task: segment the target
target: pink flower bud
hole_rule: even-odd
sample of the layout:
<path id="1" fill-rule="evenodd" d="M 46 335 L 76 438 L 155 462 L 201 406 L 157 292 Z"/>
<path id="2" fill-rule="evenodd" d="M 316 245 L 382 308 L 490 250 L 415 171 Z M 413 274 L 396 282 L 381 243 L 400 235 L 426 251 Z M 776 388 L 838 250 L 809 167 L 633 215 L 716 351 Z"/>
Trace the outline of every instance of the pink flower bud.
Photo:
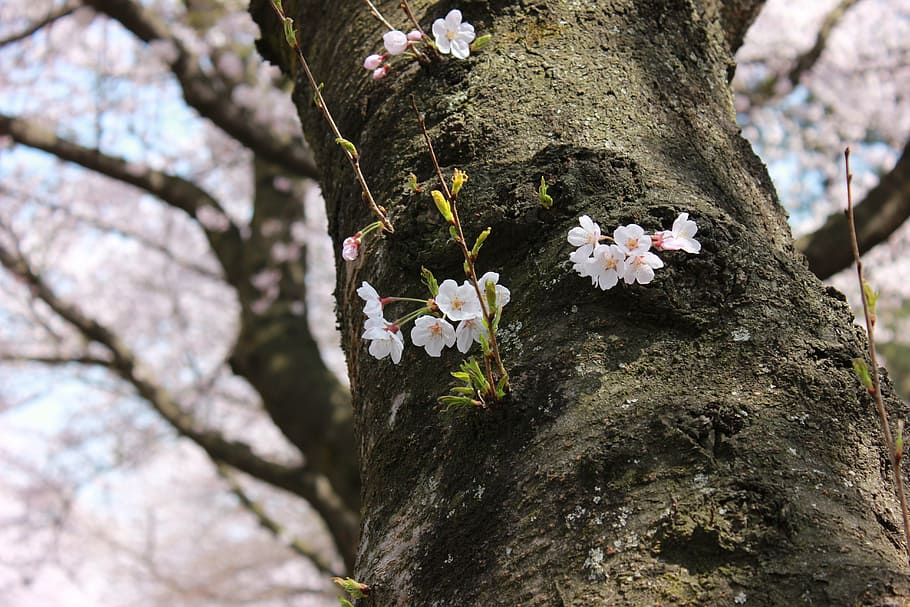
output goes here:
<path id="1" fill-rule="evenodd" d="M 393 30 L 384 34 L 383 39 L 386 50 L 392 55 L 397 55 L 405 52 L 409 43 L 406 34 L 397 30 Z"/>
<path id="2" fill-rule="evenodd" d="M 343 243 L 342 257 L 347 261 L 353 261 L 358 257 L 359 253 L 360 242 L 359 233 L 353 236 L 346 238 Z"/>
<path id="3" fill-rule="evenodd" d="M 381 66 L 384 59 L 384 55 L 372 54 L 365 59 L 363 65 L 364 69 L 371 70 L 375 70 Z"/>
<path id="4" fill-rule="evenodd" d="M 411 30 L 407 35 L 407 40 L 414 42 L 420 41 L 422 38 L 422 34 L 417 30 Z"/>
<path id="5" fill-rule="evenodd" d="M 376 80 L 383 78 L 386 76 L 389 70 L 389 65 L 383 65 L 373 71 L 372 78 Z"/>

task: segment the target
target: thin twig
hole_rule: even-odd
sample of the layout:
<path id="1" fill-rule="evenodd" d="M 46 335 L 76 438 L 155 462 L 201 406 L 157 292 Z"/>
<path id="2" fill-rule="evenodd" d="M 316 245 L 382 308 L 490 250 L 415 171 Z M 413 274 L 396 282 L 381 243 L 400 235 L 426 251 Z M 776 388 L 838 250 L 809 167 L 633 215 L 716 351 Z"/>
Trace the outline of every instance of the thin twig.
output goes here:
<path id="1" fill-rule="evenodd" d="M 423 37 L 427 37 L 426 33 L 422 29 L 414 15 L 407 0 L 401 0 L 400 5 L 403 11 L 404 11 L 414 27 Z"/>
<path id="2" fill-rule="evenodd" d="M 297 537 L 288 536 L 285 528 L 267 513 L 263 505 L 252 499 L 242 486 L 231 468 L 224 463 L 216 462 L 216 469 L 219 475 L 227 484 L 232 494 L 239 500 L 240 504 L 256 518 L 259 525 L 271 533 L 291 550 L 297 554 L 309 560 L 323 575 L 330 576 L 336 574 L 325 561 L 323 557 Z"/>
<path id="3" fill-rule="evenodd" d="M 389 30 L 395 30 L 396 28 L 389 23 L 374 4 L 369 0 L 365 0 L 373 16 L 378 20 Z"/>
<path id="4" fill-rule="evenodd" d="M 891 431 L 887 412 L 883 403 L 874 334 L 875 321 L 868 301 L 856 233 L 854 218 L 851 188 L 852 182 L 849 160 L 850 151 L 848 146 L 844 153 L 846 172 L 847 200 L 847 217 L 853 254 L 855 260 L 868 339 L 870 362 L 872 367 L 871 372 L 873 383 L 873 396 L 889 455 L 891 465 L 901 510 L 908 561 L 910 563 L 910 517 L 906 502 L 900 464 L 902 455 L 896 448 Z"/>
<path id="5" fill-rule="evenodd" d="M 319 86 L 307 62 L 294 31 L 294 36 L 286 35 L 288 45 L 292 46 L 312 88 L 318 106 L 330 128 L 337 142 L 347 144 L 347 139 L 343 137 L 324 99 Z M 341 146 L 350 163 L 362 190 L 363 199 L 377 219 L 382 222 L 384 230 L 389 233 L 394 233 L 394 228 L 383 210 L 377 205 L 364 176 L 361 169 L 357 152 Z M 272 0 L 271 4 L 275 12 L 281 20 L 283 27 L 288 28 L 292 22 L 286 15 L 279 1 Z M 285 29 L 287 35 L 289 30 Z"/>
<path id="6" fill-rule="evenodd" d="M 457 240 L 466 263 L 468 277 L 473 285 L 481 306 L 482 312 L 489 326 L 489 344 L 501 378 L 508 378 L 507 373 L 502 362 L 493 326 L 495 311 L 490 311 L 476 274 L 473 256 L 467 246 L 457 209 L 456 198 L 452 193 L 447 184 L 433 147 L 432 142 L 425 124 L 425 116 L 419 109 L 416 102 L 416 98 L 412 94 L 411 101 L 435 170 L 446 198 L 449 202 L 457 235 Z M 488 380 L 495 387 L 491 370 L 487 366 Z M 508 390 L 508 379 L 505 384 Z"/>

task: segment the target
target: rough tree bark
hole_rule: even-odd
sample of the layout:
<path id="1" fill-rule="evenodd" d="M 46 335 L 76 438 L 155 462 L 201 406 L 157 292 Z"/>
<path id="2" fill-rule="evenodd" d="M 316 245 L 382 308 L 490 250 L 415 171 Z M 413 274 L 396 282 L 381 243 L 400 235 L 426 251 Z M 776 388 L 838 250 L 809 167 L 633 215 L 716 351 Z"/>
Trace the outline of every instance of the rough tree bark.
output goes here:
<path id="1" fill-rule="evenodd" d="M 492 47 L 469 59 L 403 70 L 376 84 L 359 66 L 383 31 L 359 2 L 284 0 L 343 132 L 357 143 L 368 178 L 396 224 L 396 233 L 371 245 L 361 265 L 339 265 L 338 306 L 351 375 L 362 470 L 363 523 L 356 577 L 375 588 L 366 605 L 732 605 L 893 605 L 910 596 L 894 500 L 874 413 L 851 370 L 851 358 L 862 355 L 862 339 L 840 294 L 824 287 L 801 262 L 765 169 L 737 130 L 728 82 L 731 54 L 751 16 L 723 11 L 721 1 L 623 1 L 587 3 L 535 0 L 460 3 L 466 18 L 495 39 Z M 493 226 L 479 263 L 481 271 L 496 270 L 512 291 L 501 338 L 514 389 L 509 399 L 493 409 L 452 417 L 440 414 L 434 400 L 446 389 L 457 352 L 432 360 L 411 346 L 399 366 L 370 358 L 359 338 L 363 319 L 354 288 L 367 279 L 383 294 L 420 295 L 419 266 L 459 279 L 460 260 L 426 194 L 410 196 L 404 186 L 410 170 L 432 188 L 432 173 L 408 99 L 412 94 L 425 112 L 444 167 L 465 169 L 471 178 L 460 199 L 470 234 Z M 667 226 L 683 210 L 698 220 L 701 255 L 671 256 L 652 285 L 597 291 L 568 268 L 565 235 L 583 213 L 607 228 L 634 221 L 651 230 Z M 340 152 L 311 103 L 310 91 L 299 85 L 296 101 L 322 177 L 335 245 L 371 220 Z M 263 52 L 290 72 L 296 71 L 266 0 L 253 0 L 251 10 L 264 31 Z M 413 2 L 424 28 L 450 8 L 448 3 Z M 555 207 L 541 210 L 534 190 L 542 174 L 552 186 Z M 381 8 L 405 29 L 392 0 Z"/>

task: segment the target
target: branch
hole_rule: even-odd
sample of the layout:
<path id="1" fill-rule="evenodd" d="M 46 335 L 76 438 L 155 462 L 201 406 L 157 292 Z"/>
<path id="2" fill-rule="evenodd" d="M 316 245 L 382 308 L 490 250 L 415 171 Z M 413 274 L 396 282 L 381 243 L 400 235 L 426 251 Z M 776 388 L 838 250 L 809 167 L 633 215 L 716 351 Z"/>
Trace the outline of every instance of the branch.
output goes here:
<path id="1" fill-rule="evenodd" d="M 787 76 L 791 84 L 795 86 L 799 83 L 802 76 L 813 68 L 821 56 L 826 46 L 832 32 L 840 23 L 849 9 L 855 4 L 858 0 L 841 0 L 838 5 L 827 14 L 817 35 L 815 42 L 811 48 L 799 56 Z"/>
<path id="2" fill-rule="evenodd" d="M 60 137 L 36 123 L 27 119 L 0 114 L 0 136 L 6 135 L 21 144 L 47 152 L 63 160 L 74 163 L 114 179 L 137 187 L 155 196 L 199 221 L 229 281 L 234 285 L 241 281 L 239 260 L 243 245 L 238 228 L 230 221 L 225 231 L 207 229 L 199 217 L 204 208 L 226 218 L 227 214 L 215 198 L 188 180 L 104 153 L 99 150 L 82 146 Z"/>
<path id="3" fill-rule="evenodd" d="M 47 152 L 63 160 L 68 161 L 144 190 L 196 218 L 200 209 L 206 206 L 211 206 L 220 213 L 224 213 L 219 204 L 213 197 L 190 181 L 155 170 L 138 163 L 129 162 L 119 157 L 105 154 L 98 149 L 82 146 L 60 137 L 37 123 L 28 119 L 0 114 L 0 135 L 8 135 L 18 143 Z"/>
<path id="4" fill-rule="evenodd" d="M 326 477 L 305 467 L 291 467 L 264 459 L 256 455 L 247 444 L 226 439 L 216 431 L 199 428 L 189 412 L 179 404 L 169 392 L 155 382 L 141 369 L 134 354 L 124 342 L 107 327 L 87 316 L 75 306 L 59 297 L 30 266 L 24 257 L 15 254 L 0 243 L 0 264 L 30 286 L 32 295 L 42 301 L 88 340 L 104 346 L 112 357 L 106 366 L 132 386 L 178 434 L 191 440 L 204 450 L 216 463 L 223 462 L 257 479 L 295 494 L 307 500 L 324 520 L 348 566 L 352 568 L 358 533 L 358 514 L 346 508 Z"/>
<path id="5" fill-rule="evenodd" d="M 247 494 L 230 468 L 223 464 L 216 464 L 217 472 L 228 485 L 231 492 L 239 500 L 240 504 L 256 518 L 259 525 L 271 533 L 289 549 L 312 562 L 315 567 L 325 576 L 330 577 L 336 574 L 324 560 L 323 557 L 297 537 L 288 537 L 286 531 L 279 523 L 269 516 L 264 507 L 255 501 Z"/>
<path id="6" fill-rule="evenodd" d="M 750 102 L 753 106 L 760 106 L 775 98 L 780 80 L 785 77 L 791 88 L 797 86 L 804 75 L 813 69 L 822 55 L 833 31 L 841 22 L 850 8 L 855 4 L 858 0 L 841 0 L 838 5 L 826 15 L 818 32 L 813 46 L 796 58 L 789 72 L 785 75 L 778 73 L 773 74 L 756 85 L 748 94 Z"/>
<path id="7" fill-rule="evenodd" d="M 856 206 L 855 219 L 860 252 L 864 253 L 887 238 L 910 217 L 910 141 L 908 141 L 895 167 L 881 179 L 877 186 L 868 193 L 863 201 Z M 838 212 L 829 216 L 824 225 L 813 233 L 799 239 L 796 243 L 797 248 L 805 254 L 811 270 L 821 279 L 827 278 L 853 263 L 851 252 L 843 243 L 843 235 L 848 228 L 845 216 Z"/>
<path id="8" fill-rule="evenodd" d="M 177 55 L 169 66 L 181 85 L 185 101 L 229 135 L 263 157 L 302 177 L 318 178 L 319 173 L 314 161 L 302 138 L 298 137 L 288 138 L 286 134 L 276 132 L 265 125 L 255 123 L 252 114 L 232 101 L 227 90 L 216 81 L 209 78 L 200 68 L 201 60 L 176 38 L 164 24 L 142 6 L 130 0 L 84 0 L 88 4 L 118 22 L 144 42 L 165 41 L 173 45 Z"/>
<path id="9" fill-rule="evenodd" d="M 75 364 L 87 366 L 97 366 L 109 368 L 112 362 L 109 359 L 86 354 L 70 356 L 46 355 L 17 355 L 6 353 L 0 353 L 0 363 L 35 363 L 50 366 L 62 366 L 71 364 Z"/>
<path id="10" fill-rule="evenodd" d="M 71 14 L 82 6 L 75 2 L 68 2 L 55 10 L 51 11 L 42 19 L 28 26 L 25 30 L 18 32 L 0 40 L 0 47 L 15 43 L 25 39 L 31 36 L 41 29 L 50 25 L 58 20 Z"/>
<path id="11" fill-rule="evenodd" d="M 721 5 L 721 22 L 731 56 L 740 48 L 748 30 L 760 12 L 766 0 L 725 0 Z"/>

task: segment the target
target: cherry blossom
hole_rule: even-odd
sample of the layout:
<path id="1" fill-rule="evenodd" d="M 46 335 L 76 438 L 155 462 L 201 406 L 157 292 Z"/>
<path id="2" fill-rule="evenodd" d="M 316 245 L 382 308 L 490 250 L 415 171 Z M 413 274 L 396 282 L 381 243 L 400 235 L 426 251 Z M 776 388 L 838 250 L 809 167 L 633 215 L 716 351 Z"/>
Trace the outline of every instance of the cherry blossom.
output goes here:
<path id="1" fill-rule="evenodd" d="M 681 213 L 674 222 L 672 229 L 658 232 L 654 235 L 653 240 L 656 248 L 660 250 L 682 250 L 689 253 L 698 254 L 702 245 L 694 238 L 698 228 L 695 221 L 689 220 L 689 213 Z"/>
<path id="2" fill-rule="evenodd" d="M 592 279 L 592 284 L 596 284 L 596 278 L 592 277 L 591 266 L 592 258 L 589 256 L 579 255 L 579 251 L 577 250 L 569 254 L 569 259 L 573 264 L 573 268 L 581 277 L 591 277 Z"/>
<path id="3" fill-rule="evenodd" d="M 625 263 L 625 272 L 623 278 L 627 284 L 632 284 L 636 281 L 641 284 L 648 284 L 654 279 L 654 269 L 658 269 L 664 266 L 663 261 L 653 253 L 645 251 L 629 256 Z"/>
<path id="4" fill-rule="evenodd" d="M 397 325 L 390 323 L 380 316 L 368 318 L 364 325 L 364 332 L 361 339 L 370 340 L 369 352 L 374 358 L 381 359 L 389 356 L 395 365 L 401 361 L 404 344 L 403 338 Z"/>
<path id="5" fill-rule="evenodd" d="M 363 312 L 369 319 L 382 318 L 383 314 L 382 310 L 383 304 L 378 292 L 364 280 L 361 286 L 357 290 L 358 296 L 366 302 Z"/>
<path id="6" fill-rule="evenodd" d="M 375 70 L 381 66 L 387 55 L 370 54 L 364 61 L 363 68 L 371 71 Z"/>
<path id="7" fill-rule="evenodd" d="M 600 244 L 595 247 L 592 258 L 585 260 L 587 275 L 591 277 L 593 284 L 604 290 L 608 290 L 617 284 L 620 278 L 626 274 L 626 253 L 616 244 L 606 245 Z M 653 254 L 649 255 L 656 258 Z"/>
<path id="8" fill-rule="evenodd" d="M 462 13 L 456 9 L 452 9 L 444 19 L 438 19 L 434 21 L 432 28 L 436 46 L 440 53 L 446 54 L 450 53 L 457 58 L 466 59 L 470 53 L 470 43 L 476 38 L 473 25 L 462 22 Z"/>
<path id="9" fill-rule="evenodd" d="M 636 224 L 631 224 L 627 226 L 620 226 L 614 231 L 613 238 L 616 245 L 629 256 L 635 255 L 647 251 L 651 245 L 651 238 L 645 234 L 644 229 L 640 226 Z"/>
<path id="10" fill-rule="evenodd" d="M 354 261 L 358 256 L 361 242 L 359 233 L 347 238 L 343 241 L 342 258 L 348 261 Z"/>
<path id="11" fill-rule="evenodd" d="M 422 40 L 423 36 L 421 32 L 417 30 L 410 30 L 407 35 L 408 40 L 412 42 L 417 42 Z"/>
<path id="12" fill-rule="evenodd" d="M 486 292 L 486 283 L 491 282 L 495 285 L 496 299 L 496 307 L 503 307 L 510 302 L 510 293 L 509 289 L 502 285 L 498 285 L 499 274 L 495 272 L 487 272 L 477 280 L 482 294 Z M 466 281 L 465 284 L 469 286 L 473 291 L 473 286 Z M 494 309 L 491 313 L 495 311 Z"/>
<path id="13" fill-rule="evenodd" d="M 439 287 L 435 300 L 436 304 L 446 317 L 454 321 L 458 321 L 481 316 L 481 308 L 473 285 L 466 283 L 460 286 L 452 279 L 446 279 Z"/>
<path id="14" fill-rule="evenodd" d="M 450 347 L 456 343 L 455 329 L 443 319 L 428 315 L 424 315 L 417 318 L 411 333 L 412 342 L 418 346 L 423 346 L 430 357 L 439 357 L 444 347 Z"/>
<path id="15" fill-rule="evenodd" d="M 476 317 L 463 320 L 458 324 L 455 333 L 458 351 L 466 354 L 474 342 L 480 342 L 480 336 L 487 337 L 488 332 L 481 317 Z"/>
<path id="16" fill-rule="evenodd" d="M 372 79 L 377 80 L 384 78 L 388 73 L 390 69 L 388 65 L 384 65 L 375 69 L 372 74 Z"/>
<path id="17" fill-rule="evenodd" d="M 567 239 L 570 244 L 578 248 L 576 252 L 580 258 L 589 257 L 602 238 L 600 226 L 596 223 L 587 215 L 584 215 L 579 218 L 580 227 L 573 228 L 569 231 Z"/>
<path id="18" fill-rule="evenodd" d="M 407 49 L 409 45 L 409 41 L 407 36 L 405 33 L 398 30 L 393 30 L 383 34 L 383 42 L 386 49 L 390 55 L 398 55 L 404 53 Z"/>

